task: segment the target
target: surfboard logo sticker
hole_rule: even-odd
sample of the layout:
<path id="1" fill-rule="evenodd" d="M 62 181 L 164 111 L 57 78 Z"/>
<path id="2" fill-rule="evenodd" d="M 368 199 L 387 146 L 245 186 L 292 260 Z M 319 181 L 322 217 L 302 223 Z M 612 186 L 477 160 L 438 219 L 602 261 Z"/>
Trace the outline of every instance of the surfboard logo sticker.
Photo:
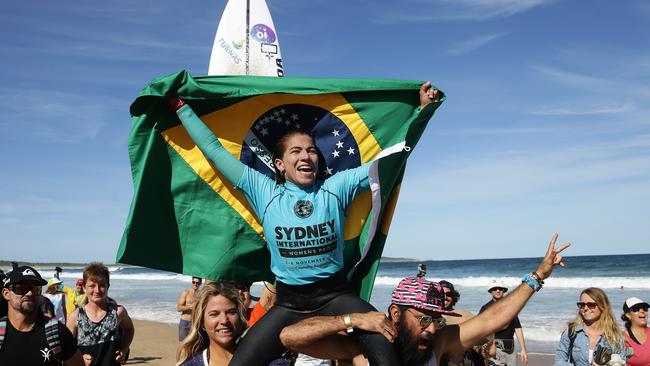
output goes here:
<path id="1" fill-rule="evenodd" d="M 235 45 L 234 40 L 229 43 L 225 40 L 222 38 L 218 41 L 221 47 L 224 51 L 232 60 L 235 64 L 239 64 L 243 61 L 242 60 Z"/>
<path id="2" fill-rule="evenodd" d="M 238 49 L 238 50 L 242 48 L 245 42 L 245 39 L 243 39 L 238 42 L 232 41 L 232 44 L 234 48 Z"/>
<path id="3" fill-rule="evenodd" d="M 265 43 L 272 44 L 276 41 L 276 37 L 275 33 L 272 28 L 264 24 L 256 24 L 251 28 L 250 35 L 253 39 L 261 43 Z"/>
<path id="4" fill-rule="evenodd" d="M 313 212 L 313 203 L 307 200 L 298 200 L 295 204 L 293 210 L 294 208 L 294 213 L 300 218 L 306 218 L 310 217 Z"/>

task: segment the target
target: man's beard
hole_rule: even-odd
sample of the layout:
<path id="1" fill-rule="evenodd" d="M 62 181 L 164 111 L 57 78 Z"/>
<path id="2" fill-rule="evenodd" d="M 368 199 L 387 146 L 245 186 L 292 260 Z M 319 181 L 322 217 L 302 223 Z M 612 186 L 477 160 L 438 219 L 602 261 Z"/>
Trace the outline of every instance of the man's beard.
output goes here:
<path id="1" fill-rule="evenodd" d="M 396 352 L 400 360 L 400 364 L 404 366 L 417 366 L 424 365 L 425 362 L 429 360 L 432 355 L 432 350 L 433 348 L 431 342 L 428 346 L 426 350 L 422 351 L 418 349 L 419 340 L 417 336 L 412 336 L 410 331 L 407 326 L 405 321 L 400 321 L 397 327 L 397 335 L 395 342 Z"/>
<path id="2" fill-rule="evenodd" d="M 15 310 L 20 313 L 24 315 L 30 315 L 39 309 L 40 303 L 40 295 L 38 296 L 34 296 L 30 299 L 33 301 L 29 302 L 23 301 L 22 298 L 15 301 L 10 302 L 10 306 Z"/>

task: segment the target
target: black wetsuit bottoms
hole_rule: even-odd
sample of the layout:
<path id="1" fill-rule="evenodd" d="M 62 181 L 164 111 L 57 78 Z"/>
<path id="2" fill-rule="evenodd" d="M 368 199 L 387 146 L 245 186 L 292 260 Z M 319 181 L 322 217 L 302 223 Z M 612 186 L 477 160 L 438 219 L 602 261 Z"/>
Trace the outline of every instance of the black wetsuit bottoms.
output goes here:
<path id="1" fill-rule="evenodd" d="M 346 280 L 345 274 L 341 271 L 331 277 L 311 284 L 294 286 L 278 282 L 276 286 L 277 294 L 277 301 L 270 311 L 257 322 L 241 340 L 229 365 L 234 366 L 267 366 L 271 360 L 279 358 L 286 351 L 279 339 L 279 335 L 283 328 L 303 319 L 315 316 L 325 316 L 340 315 L 347 313 L 377 311 L 374 307 L 357 296 Z M 359 343 L 371 366 L 395 366 L 399 365 L 393 346 L 383 335 L 355 330 L 354 335 Z"/>

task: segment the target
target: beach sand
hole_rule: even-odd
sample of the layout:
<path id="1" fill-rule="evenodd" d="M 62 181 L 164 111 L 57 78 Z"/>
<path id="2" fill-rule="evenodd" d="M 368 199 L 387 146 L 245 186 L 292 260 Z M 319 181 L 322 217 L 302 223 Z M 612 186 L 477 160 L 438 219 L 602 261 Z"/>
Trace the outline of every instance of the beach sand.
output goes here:
<path id="1" fill-rule="evenodd" d="M 179 343 L 178 340 L 178 327 L 170 324 L 139 320 L 134 320 L 135 332 L 135 336 L 131 346 L 130 357 L 126 365 L 163 365 L 167 366 L 176 364 L 176 354 Z"/>
<path id="2" fill-rule="evenodd" d="M 177 339 L 178 338 L 177 327 L 169 324 L 138 320 L 134 320 L 135 327 L 136 331 L 134 340 L 131 346 L 130 358 L 126 365 L 141 365 L 154 366 L 158 365 L 163 366 L 175 365 L 176 354 L 179 343 Z M 549 354 L 534 353 L 529 355 L 528 366 L 547 366 L 553 364 L 553 356 Z"/>

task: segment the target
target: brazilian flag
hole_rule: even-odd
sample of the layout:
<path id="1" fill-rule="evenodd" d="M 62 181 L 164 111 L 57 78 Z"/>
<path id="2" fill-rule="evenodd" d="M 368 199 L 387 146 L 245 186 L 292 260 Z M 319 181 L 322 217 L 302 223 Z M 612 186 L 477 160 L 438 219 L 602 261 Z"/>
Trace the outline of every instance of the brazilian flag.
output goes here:
<path id="1" fill-rule="evenodd" d="M 216 170 L 195 145 L 168 104 L 165 95 L 172 91 L 186 102 L 215 134 L 226 149 L 241 161 L 259 171 L 272 177 L 271 152 L 277 138 L 289 129 L 302 129 L 311 131 L 324 161 L 322 178 L 371 161 L 371 189 L 357 197 L 349 209 L 344 230 L 346 267 L 350 280 L 365 300 L 369 299 L 399 192 L 407 159 L 440 102 L 432 103 L 419 112 L 419 81 L 238 76 L 193 77 L 184 71 L 154 80 L 143 91 L 131 106 L 132 124 L 128 145 L 134 185 L 134 196 L 117 256 L 117 262 L 136 265 L 217 280 L 248 282 L 274 279 L 270 269 L 270 258 L 259 219 L 241 193 Z"/>

